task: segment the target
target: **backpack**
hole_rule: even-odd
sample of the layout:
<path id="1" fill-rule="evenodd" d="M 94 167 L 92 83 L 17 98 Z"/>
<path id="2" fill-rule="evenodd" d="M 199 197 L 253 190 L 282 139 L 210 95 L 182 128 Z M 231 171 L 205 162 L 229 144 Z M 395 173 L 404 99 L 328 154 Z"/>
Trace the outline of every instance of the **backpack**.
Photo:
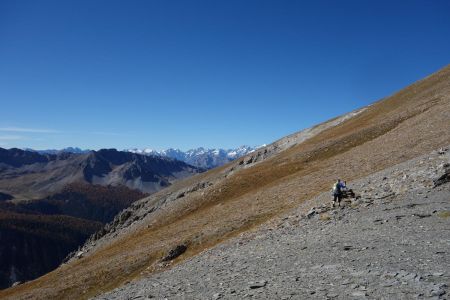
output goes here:
<path id="1" fill-rule="evenodd" d="M 341 193 L 341 184 L 338 182 L 337 182 L 333 185 L 332 190 L 332 194 L 337 194 Z"/>

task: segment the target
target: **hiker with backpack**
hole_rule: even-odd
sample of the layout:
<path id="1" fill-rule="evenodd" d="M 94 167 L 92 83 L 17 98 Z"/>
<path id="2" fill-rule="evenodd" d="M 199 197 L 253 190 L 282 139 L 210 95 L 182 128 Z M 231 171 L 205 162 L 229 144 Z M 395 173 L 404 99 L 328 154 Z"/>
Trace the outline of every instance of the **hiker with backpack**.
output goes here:
<path id="1" fill-rule="evenodd" d="M 340 205 L 342 198 L 343 194 L 343 190 L 346 189 L 346 185 L 345 182 L 344 182 L 339 179 L 337 179 L 337 180 L 334 185 L 333 184 L 332 191 L 333 199 L 332 206 L 335 207 L 336 200 L 338 203 L 339 208 L 342 205 Z"/>

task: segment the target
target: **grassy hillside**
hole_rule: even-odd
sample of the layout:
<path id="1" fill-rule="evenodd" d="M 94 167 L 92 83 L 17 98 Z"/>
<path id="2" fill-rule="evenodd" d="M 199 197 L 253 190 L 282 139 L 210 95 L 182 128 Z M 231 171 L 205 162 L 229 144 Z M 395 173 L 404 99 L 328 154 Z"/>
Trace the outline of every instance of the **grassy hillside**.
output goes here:
<path id="1" fill-rule="evenodd" d="M 354 180 L 450 143 L 450 66 L 371 106 L 356 116 L 336 126 L 327 129 L 299 144 L 257 163 L 243 164 L 246 158 L 177 183 L 147 200 L 154 201 L 171 193 L 175 194 L 199 182 L 215 182 L 212 186 L 168 203 L 138 224 L 105 242 L 84 258 L 70 263 L 32 282 L 0 292 L 0 297 L 13 298 L 87 298 L 116 287 L 132 279 L 167 267 L 159 263 L 161 259 L 171 248 L 182 243 L 188 245 L 188 251 L 174 262 L 178 262 L 237 234 L 250 229 L 328 189 L 337 177 Z"/>

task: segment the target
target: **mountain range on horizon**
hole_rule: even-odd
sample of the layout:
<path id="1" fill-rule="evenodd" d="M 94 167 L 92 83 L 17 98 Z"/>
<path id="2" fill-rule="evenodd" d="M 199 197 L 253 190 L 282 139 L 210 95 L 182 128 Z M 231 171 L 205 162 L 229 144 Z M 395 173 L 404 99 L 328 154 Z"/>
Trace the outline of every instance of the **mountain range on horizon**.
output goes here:
<path id="1" fill-rule="evenodd" d="M 82 149 L 78 147 L 65 147 L 67 148 L 57 149 L 50 149 L 38 150 L 30 148 L 25 148 L 21 150 L 37 152 L 41 154 L 57 154 L 66 152 L 67 153 L 72 153 L 79 154 L 86 153 L 91 151 L 93 150 L 87 149 Z"/>
<path id="2" fill-rule="evenodd" d="M 170 148 L 162 150 L 155 150 L 151 148 L 133 148 L 125 149 L 122 151 L 145 155 L 150 155 L 171 158 L 182 161 L 193 166 L 206 169 L 211 169 L 222 165 L 253 152 L 258 149 L 266 145 L 263 145 L 254 147 L 245 145 L 243 145 L 236 148 L 225 149 L 221 148 L 207 148 L 201 147 L 190 149 L 185 151 L 175 148 Z M 54 149 L 36 150 L 28 148 L 23 150 L 34 151 L 43 154 L 51 154 L 70 153 L 81 154 L 89 152 L 93 150 L 86 149 L 82 149 L 78 147 L 69 147 L 61 149 Z"/>
<path id="3" fill-rule="evenodd" d="M 228 149 L 215 148 L 211 149 L 201 147 L 184 151 L 178 149 L 170 148 L 160 151 L 149 148 L 139 149 L 136 148 L 124 150 L 134 153 L 173 158 L 187 163 L 194 166 L 207 169 L 211 169 L 222 165 L 253 152 L 258 149 L 265 146 L 265 145 L 254 147 L 244 145 L 236 148 Z"/>

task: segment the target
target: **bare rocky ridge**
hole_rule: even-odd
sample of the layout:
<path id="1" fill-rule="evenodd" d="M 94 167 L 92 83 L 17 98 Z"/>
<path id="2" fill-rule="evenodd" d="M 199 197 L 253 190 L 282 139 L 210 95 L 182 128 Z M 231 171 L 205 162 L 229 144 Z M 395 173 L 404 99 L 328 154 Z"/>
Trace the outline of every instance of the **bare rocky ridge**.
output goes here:
<path id="1" fill-rule="evenodd" d="M 450 175 L 450 151 L 440 150 L 395 166 L 349 184 L 357 192 L 355 198 L 345 201 L 342 208 L 330 208 L 330 193 L 325 193 L 285 215 L 263 225 L 258 229 L 240 236 L 184 262 L 163 273 L 155 274 L 124 286 L 96 299 L 234 299 L 250 298 L 265 299 L 352 299 L 374 299 L 447 298 L 450 281 L 450 225 L 450 185 L 447 181 L 436 186 L 436 180 Z M 304 209 L 313 203 L 317 206 L 311 209 Z"/>

